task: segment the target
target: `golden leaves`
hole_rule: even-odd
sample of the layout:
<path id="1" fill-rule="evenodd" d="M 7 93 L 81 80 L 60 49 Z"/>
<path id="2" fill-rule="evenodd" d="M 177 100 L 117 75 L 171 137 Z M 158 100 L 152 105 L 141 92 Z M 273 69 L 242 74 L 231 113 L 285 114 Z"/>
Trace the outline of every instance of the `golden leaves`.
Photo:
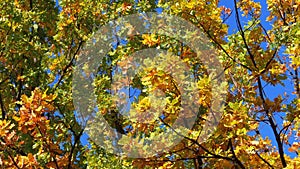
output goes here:
<path id="1" fill-rule="evenodd" d="M 232 10 L 231 12 L 231 9 L 224 6 L 221 6 L 220 9 L 225 12 L 223 13 L 227 15 L 231 14 Z"/>
<path id="2" fill-rule="evenodd" d="M 122 8 L 122 12 L 125 13 L 125 12 L 130 10 L 132 8 L 132 4 L 125 2 L 124 2 L 121 7 Z"/>
<path id="3" fill-rule="evenodd" d="M 198 102 L 199 104 L 205 107 L 209 107 L 211 105 L 212 93 L 211 79 L 208 77 L 206 76 L 204 77 L 199 80 L 197 86 L 198 84 L 199 94 L 200 96 Z"/>
<path id="4" fill-rule="evenodd" d="M 168 162 L 162 163 L 164 164 L 157 169 L 169 169 L 173 168 L 173 163 L 170 161 L 166 161 Z"/>
<path id="5" fill-rule="evenodd" d="M 4 161 L 4 163 L 3 165 L 8 167 L 12 169 L 24 168 L 29 169 L 41 169 L 41 168 L 37 161 L 35 156 L 31 153 L 28 153 L 28 155 L 21 155 L 17 154 L 14 156 L 10 156 L 10 160 L 8 161 Z"/>
<path id="6" fill-rule="evenodd" d="M 291 57 L 291 64 L 295 67 L 297 68 L 300 67 L 300 57 L 298 56 L 299 57 L 295 56 L 291 56 L 290 59 Z"/>
<path id="7" fill-rule="evenodd" d="M 148 45 L 148 47 L 150 47 L 156 45 L 160 43 L 160 38 L 156 36 L 154 32 L 153 34 L 143 34 L 142 37 L 143 38 L 142 42 L 144 45 Z"/>
<path id="8" fill-rule="evenodd" d="M 13 128 L 15 125 L 16 124 L 11 123 L 11 121 L 4 120 L 0 120 L 0 137 L 4 137 L 8 135 L 10 131 L 9 130 Z"/>
<path id="9" fill-rule="evenodd" d="M 232 153 L 229 149 L 227 139 L 232 138 L 234 151 L 246 168 L 265 168 L 269 167 L 255 154 L 255 150 L 272 165 L 280 167 L 279 153 L 266 151 L 273 151 L 270 140 L 259 138 L 258 134 L 250 135 L 251 130 L 259 130 L 259 124 L 268 120 L 264 111 L 268 110 L 268 115 L 278 112 L 290 113 L 281 126 L 295 132 L 298 138 L 300 100 L 288 104 L 289 98 L 283 95 L 273 99 L 263 99 L 258 96 L 257 76 L 261 78 L 267 89 L 269 82 L 273 85 L 287 82 L 280 75 L 286 75 L 291 67 L 293 71 L 300 66 L 299 51 L 299 24 L 295 23 L 299 17 L 299 1 L 285 0 L 268 0 L 270 14 L 266 19 L 274 26 L 265 32 L 259 24 L 261 5 L 253 0 L 240 0 L 238 6 L 247 17 L 251 17 L 256 22 L 250 22 L 244 27 L 246 41 L 255 59 L 258 69 L 254 72 L 244 69 L 243 64 L 254 69 L 239 33 L 227 39 L 227 25 L 223 23 L 222 16 L 229 17 L 232 11 L 228 8 L 217 5 L 219 0 L 193 0 L 183 1 L 179 0 L 169 1 L 160 0 L 159 3 L 166 13 L 175 14 L 191 22 L 210 36 L 217 46 L 221 45 L 232 59 L 226 56 L 223 62 L 234 77 L 230 83 L 228 95 L 226 102 L 228 106 L 222 120 L 219 124 L 217 133 L 201 145 L 214 152 L 232 159 Z M 51 75 L 54 80 L 57 72 L 61 71 L 63 63 L 69 63 L 69 56 L 75 51 L 73 47 L 79 44 L 79 39 L 86 41 L 95 28 L 91 25 L 102 25 L 111 19 L 121 15 L 142 10 L 142 3 L 128 2 L 101 3 L 94 1 L 81 2 L 77 1 L 60 1 L 61 11 L 46 15 L 50 11 L 35 14 L 36 18 L 32 17 L 27 25 L 23 23 L 24 19 L 18 14 L 27 15 L 24 11 L 29 9 L 29 4 L 19 0 L 14 0 L 12 6 L 16 5 L 18 13 L 7 12 L 1 19 L 13 31 L 13 35 L 5 35 L 7 30 L 1 31 L 1 37 L 8 48 L 1 53 L 0 61 L 4 68 L 1 73 L 9 72 L 9 80 L 4 80 L 3 91 L 6 91 L 6 85 L 15 88 L 16 83 L 7 84 L 6 81 L 22 82 L 24 89 L 22 94 L 32 90 L 34 82 L 30 77 L 36 78 L 41 76 L 28 76 L 28 72 L 40 74 L 40 66 L 36 72 L 32 72 L 31 62 L 21 61 L 22 65 L 11 61 L 21 59 L 17 57 L 9 57 L 24 53 L 23 43 L 19 44 L 10 42 L 10 36 L 22 40 L 31 37 L 29 44 L 43 50 L 58 53 L 54 59 L 49 59 L 49 54 L 37 53 L 45 60 L 53 62 L 42 65 L 43 70 L 51 70 Z M 19 167 L 28 168 L 39 168 L 36 164 L 39 157 L 45 155 L 40 161 L 48 168 L 66 168 L 70 157 L 69 147 L 73 145 L 72 132 L 76 136 L 78 126 L 73 115 L 72 98 L 66 97 L 70 92 L 70 81 L 62 79 L 65 83 L 60 88 L 60 99 L 55 99 L 56 95 L 50 95 L 38 89 L 33 90 L 31 95 L 22 95 L 18 104 L 22 108 L 12 108 L 5 120 L 0 120 L 0 136 L 6 142 L 0 142 L 13 154 L 13 158 L 5 161 L 1 153 L 1 163 L 7 168 L 14 168 L 12 160 L 14 159 Z M 147 111 L 154 106 L 161 105 L 166 121 L 171 122 L 178 116 L 181 94 L 171 76 L 157 69 L 152 69 L 141 79 L 131 82 L 145 94 L 157 90 L 162 90 L 163 96 L 167 96 L 171 99 L 166 99 L 166 104 L 144 95 L 138 98 L 139 102 L 135 105 L 137 110 L 133 116 L 139 120 L 148 117 Z M 171 40 L 153 33 L 135 37 L 136 31 L 134 26 L 127 24 L 130 50 L 113 54 L 122 60 L 134 51 L 135 46 L 152 47 L 159 45 L 164 48 L 171 46 L 170 51 L 180 55 L 181 60 L 187 64 L 195 64 L 196 53 L 186 48 L 178 45 Z M 176 166 L 178 155 L 195 158 L 199 155 L 211 155 L 195 144 L 189 147 L 183 142 L 176 146 L 176 152 L 172 157 L 174 161 L 170 162 L 168 158 L 155 159 L 147 158 L 145 163 L 141 162 L 137 166 L 143 169 L 147 165 L 158 168 L 182 168 L 186 166 Z M 209 109 L 215 95 L 211 93 L 211 79 L 203 76 L 197 83 L 200 97 L 196 99 L 200 105 Z M 101 105 L 99 109 L 105 114 L 109 111 L 109 97 L 104 93 L 110 89 L 110 77 L 96 81 L 96 86 L 101 88 L 101 94 L 98 99 Z M 236 162 L 215 158 L 202 158 L 207 168 L 230 168 L 237 167 Z M 132 126 L 136 133 L 150 134 L 155 130 L 163 129 L 153 125 L 133 123 Z M 10 105 L 15 96 L 10 97 L 8 93 L 14 95 L 18 92 L 9 89 L 3 95 L 4 105 Z M 25 155 L 19 155 L 16 149 L 23 150 L 23 146 L 31 148 L 31 139 L 38 145 L 32 150 L 27 150 Z M 74 155 L 70 161 L 82 160 L 82 152 L 74 145 Z M 297 168 L 299 164 L 299 158 L 290 159 L 286 156 L 289 168 Z M 273 56 L 275 48 L 285 48 L 288 55 L 286 61 L 279 51 Z M 47 36 L 40 37 L 43 41 L 38 41 L 36 34 L 39 27 Z M 90 164 L 104 163 L 103 157 L 86 162 Z M 201 131 L 197 129 L 188 137 L 196 140 Z M 299 150 L 299 143 L 294 143 L 288 150 L 294 152 Z M 289 143 L 290 133 L 285 135 L 281 133 L 281 137 L 285 143 Z M 48 86 L 44 80 L 36 79 L 42 87 Z M 55 109 L 54 105 L 60 105 L 62 110 L 54 114 Z M 177 63 L 172 64 L 174 72 L 183 71 L 179 68 L 175 68 Z M 120 66 L 130 66 L 130 63 L 119 62 Z M 101 73 L 110 72 L 108 68 L 104 67 Z M 22 66 L 24 74 L 20 74 L 18 69 Z M 162 141 L 161 146 L 167 145 L 169 141 Z M 263 89 L 263 95 L 268 96 L 268 91 Z M 26 58 L 35 53 L 26 52 Z M 22 28 L 25 34 L 17 33 Z M 33 21 L 33 32 L 29 31 Z M 210 53 L 203 51 L 203 56 Z M 42 2 L 34 5 L 44 5 Z M 47 9 L 53 9 L 47 4 Z M 45 45 L 40 45 L 46 39 Z M 148 84 L 150 89 L 144 89 Z M 276 130 L 281 127 L 278 123 Z M 130 166 L 132 162 L 123 166 Z M 93 151 L 99 149 L 92 147 Z M 29 66 L 23 67 L 28 62 Z M 36 8 L 29 12 L 35 12 Z M 8 149 L 12 145 L 14 149 Z M 202 72 L 195 69 L 197 73 Z M 266 65 L 270 59 L 270 64 Z"/>
<path id="10" fill-rule="evenodd" d="M 258 18 L 260 15 L 261 11 L 261 7 L 260 3 L 252 1 L 253 0 L 241 0 L 240 2 L 239 0 L 238 6 L 243 12 L 243 16 L 246 16 L 250 14 L 254 16 L 252 17 Z"/>
<path id="11" fill-rule="evenodd" d="M 299 142 L 295 142 L 295 144 L 294 142 L 290 148 L 287 149 L 291 152 L 299 152 L 300 150 L 300 143 Z"/>
<path id="12" fill-rule="evenodd" d="M 268 21 L 272 21 L 270 20 L 274 19 L 276 20 L 272 23 L 275 27 L 284 25 L 287 23 L 293 22 L 298 16 L 300 14 L 298 9 L 299 7 L 299 2 L 290 0 L 284 0 L 286 1 L 278 0 L 267 0 L 268 8 L 270 12 L 270 14 L 267 19 Z M 292 11 L 294 12 L 289 12 Z"/>
<path id="13" fill-rule="evenodd" d="M 68 159 L 69 153 L 66 153 L 65 155 L 60 158 L 55 157 L 54 156 L 55 160 L 51 161 L 46 164 L 46 168 L 47 167 L 51 169 L 56 169 L 58 165 L 59 168 L 66 168 L 68 165 L 68 161 L 69 163 Z M 75 166 L 71 165 L 72 168 L 75 168 Z"/>
<path id="14" fill-rule="evenodd" d="M 57 96 L 53 95 L 48 95 L 46 94 L 46 90 L 43 94 L 37 87 L 33 92 L 32 90 L 32 95 L 29 97 L 25 95 L 21 95 L 21 102 L 18 103 L 23 105 L 20 109 L 19 113 L 19 117 L 17 117 L 13 118 L 18 122 L 19 131 L 20 130 L 25 133 L 29 132 L 27 131 L 33 131 L 37 126 L 41 131 L 42 132 L 46 132 L 47 128 L 47 125 L 49 122 L 43 114 L 44 113 L 52 113 L 53 110 L 54 112 L 54 108 L 51 103 L 55 98 Z"/>

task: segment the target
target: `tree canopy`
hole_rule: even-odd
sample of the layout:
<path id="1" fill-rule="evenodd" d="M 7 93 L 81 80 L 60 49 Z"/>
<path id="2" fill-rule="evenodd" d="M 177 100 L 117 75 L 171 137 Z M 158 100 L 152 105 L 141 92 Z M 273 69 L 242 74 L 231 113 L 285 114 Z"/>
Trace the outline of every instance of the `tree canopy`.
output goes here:
<path id="1" fill-rule="evenodd" d="M 259 2 L 252 0 L 205 0 L 162 0 L 156 1 L 136 0 L 57 0 L 0 0 L 0 165 L 4 168 L 46 168 L 65 169 L 82 168 L 157 168 L 161 169 L 174 168 L 284 168 L 294 169 L 300 166 L 299 152 L 300 148 L 300 54 L 300 0 L 268 0 Z M 119 18 L 127 18 L 128 22 L 124 22 Z"/>

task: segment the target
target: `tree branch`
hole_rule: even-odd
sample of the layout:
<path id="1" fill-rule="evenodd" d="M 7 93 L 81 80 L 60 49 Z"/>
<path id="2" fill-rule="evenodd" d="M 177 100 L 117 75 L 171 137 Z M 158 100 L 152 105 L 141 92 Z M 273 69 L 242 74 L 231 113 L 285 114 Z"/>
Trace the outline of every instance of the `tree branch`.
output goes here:
<path id="1" fill-rule="evenodd" d="M 234 161 L 243 169 L 245 169 L 245 167 L 242 162 L 238 159 L 234 151 L 234 148 L 231 140 L 230 138 L 228 145 L 230 149 L 231 153 L 232 151 L 233 157 L 235 160 Z"/>
<path id="2" fill-rule="evenodd" d="M 265 111 L 268 118 L 268 120 L 272 129 L 274 135 L 278 146 L 278 149 L 282 165 L 284 166 L 282 167 L 286 167 L 287 165 L 287 164 L 285 160 L 283 148 L 283 144 L 281 142 L 280 136 L 276 128 L 277 126 L 274 121 L 271 114 L 270 114 L 269 110 L 266 105 L 265 99 L 263 93 L 263 89 L 260 77 L 261 76 L 257 77 L 258 84 L 259 94 L 262 100 L 263 107 Z"/>
<path id="3" fill-rule="evenodd" d="M 264 162 L 272 169 L 274 169 L 274 168 L 270 163 L 260 156 L 261 155 L 256 152 L 256 155 Z"/>
<path id="4" fill-rule="evenodd" d="M 240 21 L 239 12 L 238 14 L 237 0 L 234 0 L 235 9 L 236 15 L 236 19 L 238 27 L 239 32 L 240 32 L 245 46 L 252 62 L 255 68 L 257 69 L 257 66 L 255 61 L 254 58 L 253 54 L 252 54 L 248 45 L 246 41 L 245 35 Z"/>
<path id="5" fill-rule="evenodd" d="M 168 127 L 179 136 L 189 141 L 190 141 L 198 146 L 206 152 L 211 155 L 213 156 L 210 158 L 217 158 L 224 159 L 230 161 L 235 161 L 235 160 L 229 157 L 225 157 L 220 155 L 215 154 L 211 152 L 195 140 L 192 139 L 188 137 L 183 135 L 175 130 L 176 129 L 171 128 L 173 127 L 171 126 L 165 122 L 164 121 L 161 117 L 159 117 L 160 121 L 165 125 Z M 202 157 L 201 155 L 200 157 Z"/>
<path id="6" fill-rule="evenodd" d="M 75 138 L 74 143 L 71 149 L 70 154 L 68 158 L 69 163 L 68 161 L 68 167 L 66 168 L 71 169 L 72 165 L 71 167 L 72 158 L 76 145 L 80 140 L 81 137 L 83 133 L 84 129 L 82 129 L 79 134 L 74 136 Z"/>
<path id="7" fill-rule="evenodd" d="M 65 75 L 66 74 L 68 69 L 72 66 L 73 62 L 74 61 L 76 56 L 79 51 L 79 50 L 81 47 L 83 43 L 83 41 L 80 41 L 79 45 L 78 46 L 78 47 L 73 55 L 72 59 L 71 60 L 67 66 L 65 66 L 65 67 L 62 71 L 61 75 L 58 81 L 55 85 L 54 90 L 57 88 L 63 79 Z"/>
<path id="8" fill-rule="evenodd" d="M 2 120 L 4 120 L 6 115 L 6 111 L 5 110 L 3 101 L 1 93 L 0 94 L 0 103 L 2 116 Z"/>

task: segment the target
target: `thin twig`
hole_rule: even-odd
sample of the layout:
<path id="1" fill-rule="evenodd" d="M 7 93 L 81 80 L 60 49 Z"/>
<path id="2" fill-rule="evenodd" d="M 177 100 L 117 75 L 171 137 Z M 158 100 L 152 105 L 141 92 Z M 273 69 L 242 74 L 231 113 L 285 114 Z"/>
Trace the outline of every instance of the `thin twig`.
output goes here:
<path id="1" fill-rule="evenodd" d="M 256 152 L 256 155 L 264 162 L 272 169 L 274 169 L 274 167 L 267 161 L 262 157 L 261 158 L 260 154 Z"/>

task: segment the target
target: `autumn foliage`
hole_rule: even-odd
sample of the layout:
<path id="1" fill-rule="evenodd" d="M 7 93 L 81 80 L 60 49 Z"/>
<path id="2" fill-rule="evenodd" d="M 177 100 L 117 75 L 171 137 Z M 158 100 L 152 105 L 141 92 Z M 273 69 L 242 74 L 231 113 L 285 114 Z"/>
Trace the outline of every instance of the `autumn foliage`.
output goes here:
<path id="1" fill-rule="evenodd" d="M 157 168 L 161 169 L 176 168 L 284 168 L 294 169 L 300 168 L 300 71 L 300 0 L 268 0 L 259 2 L 252 0 L 208 0 L 164 0 L 154 1 L 142 0 L 138 1 L 130 0 L 113 1 L 99 0 L 60 0 L 56 1 L 42 0 L 0 0 L 0 7 L 0 167 L 9 169 L 50 168 L 60 169 L 69 168 Z M 194 125 L 187 135 L 176 134 L 183 139 L 171 148 L 152 157 L 142 158 L 130 158 L 113 154 L 102 147 L 85 133 L 86 127 L 78 120 L 73 102 L 73 86 L 72 75 L 83 47 L 100 27 L 119 17 L 142 12 L 154 12 L 172 15 L 185 19 L 201 30 L 210 41 L 222 66 L 226 84 L 224 107 L 221 112 L 222 116 L 214 131 L 207 139 L 203 140 L 199 137 L 212 105 L 213 96 L 211 86 L 212 81 L 202 61 L 197 59 L 195 51 L 185 44 L 175 39 L 157 33 L 140 34 L 136 32 L 134 25 L 128 25 L 127 39 L 121 39 L 116 35 L 116 41 L 110 48 L 93 79 L 94 90 L 98 107 L 96 114 L 105 118 L 110 126 L 122 135 L 144 139 L 155 137 L 153 132 L 164 134 L 164 128 L 172 129 L 173 122 L 179 116 L 182 93 L 178 90 L 176 82 L 171 75 L 162 71 L 165 65 L 154 64 L 138 74 L 128 82 L 132 90 L 140 91 L 132 95 L 131 106 L 135 110 L 129 112 L 131 121 L 121 115 L 110 91 L 114 88 L 113 77 L 118 67 L 130 66 L 130 54 L 140 50 L 150 48 L 159 48 L 171 52 L 189 66 L 198 93 L 195 101 L 199 106 Z M 166 96 L 165 100 L 153 100 L 149 94 L 158 88 Z M 162 116 L 146 114 L 152 105 L 163 110 Z M 168 140 L 162 140 L 160 145 L 148 147 L 150 149 L 172 145 Z M 137 119 L 147 118 L 152 124 L 138 123 Z M 82 104 L 86 104 L 88 100 L 82 100 Z M 165 55 L 165 59 L 174 57 Z M 167 106 L 160 106 L 163 101 Z M 120 139 L 120 144 L 127 141 Z"/>

